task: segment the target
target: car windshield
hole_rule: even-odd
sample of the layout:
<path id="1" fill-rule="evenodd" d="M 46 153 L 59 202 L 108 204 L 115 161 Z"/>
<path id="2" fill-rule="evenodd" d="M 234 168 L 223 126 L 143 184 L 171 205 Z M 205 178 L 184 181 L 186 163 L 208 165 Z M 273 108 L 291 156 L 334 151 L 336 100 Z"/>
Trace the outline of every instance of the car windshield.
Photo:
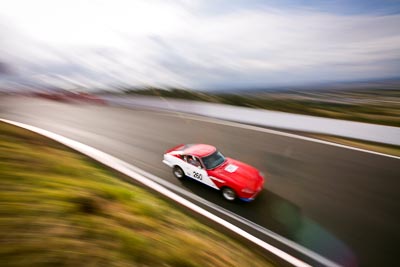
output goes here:
<path id="1" fill-rule="evenodd" d="M 225 157 L 218 151 L 217 151 L 212 154 L 208 156 L 202 158 L 202 160 L 207 170 L 208 169 L 213 169 L 217 167 L 223 163 L 224 161 L 225 163 Z"/>

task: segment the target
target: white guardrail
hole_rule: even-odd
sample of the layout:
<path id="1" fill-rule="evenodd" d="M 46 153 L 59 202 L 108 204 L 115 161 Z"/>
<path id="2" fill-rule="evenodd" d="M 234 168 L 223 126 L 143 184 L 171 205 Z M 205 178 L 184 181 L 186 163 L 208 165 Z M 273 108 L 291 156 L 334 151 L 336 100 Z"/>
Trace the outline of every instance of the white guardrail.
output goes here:
<path id="1" fill-rule="evenodd" d="M 119 105 L 127 107 L 139 107 L 188 113 L 220 119 L 232 121 L 259 126 L 290 130 L 325 134 L 388 144 L 400 146 L 400 128 L 373 124 L 325 118 L 303 115 L 257 109 L 205 102 L 181 100 L 158 97 L 136 96 L 116 96 L 108 95 L 101 97 L 111 105 Z"/>

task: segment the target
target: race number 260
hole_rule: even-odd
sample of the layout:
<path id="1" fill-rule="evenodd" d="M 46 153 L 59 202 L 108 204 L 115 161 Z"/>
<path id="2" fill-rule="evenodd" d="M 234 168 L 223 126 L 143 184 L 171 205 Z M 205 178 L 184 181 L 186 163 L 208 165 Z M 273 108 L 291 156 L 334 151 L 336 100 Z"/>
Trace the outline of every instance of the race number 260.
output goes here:
<path id="1" fill-rule="evenodd" d="M 202 174 L 201 174 L 197 172 L 193 171 L 193 177 L 197 179 L 202 180 Z"/>

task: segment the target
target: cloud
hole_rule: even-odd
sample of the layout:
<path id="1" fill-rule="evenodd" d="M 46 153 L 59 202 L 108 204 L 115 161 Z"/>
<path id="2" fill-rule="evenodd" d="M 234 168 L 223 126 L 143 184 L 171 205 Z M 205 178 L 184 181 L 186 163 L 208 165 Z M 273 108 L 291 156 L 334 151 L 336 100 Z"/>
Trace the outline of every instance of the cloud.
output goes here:
<path id="1" fill-rule="evenodd" d="M 289 8 L 248 8 L 234 9 L 228 12 L 205 12 L 204 1 L 58 1 L 39 0 L 33 1 L 10 1 L 0 12 L 0 34 L 5 37 L 0 43 L 0 60 L 15 69 L 20 80 L 54 84 L 56 79 L 72 86 L 105 87 L 118 84 L 127 85 L 147 85 L 180 86 L 192 88 L 206 88 L 273 85 L 328 81 L 336 81 L 388 77 L 398 75 L 400 68 L 400 14 L 385 15 L 371 14 L 344 15 L 313 10 Z"/>

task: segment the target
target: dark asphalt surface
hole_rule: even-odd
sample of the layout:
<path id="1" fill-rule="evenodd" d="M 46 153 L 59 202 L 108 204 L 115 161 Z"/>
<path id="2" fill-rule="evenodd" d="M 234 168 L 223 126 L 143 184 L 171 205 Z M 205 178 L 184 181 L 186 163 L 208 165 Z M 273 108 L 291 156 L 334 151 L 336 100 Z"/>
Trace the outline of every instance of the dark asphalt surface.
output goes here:
<path id="1" fill-rule="evenodd" d="M 97 148 L 158 176 L 302 245 L 342 265 L 349 266 L 398 266 L 400 211 L 400 175 L 399 160 L 391 158 L 257 131 L 197 120 L 185 115 L 93 105 L 55 102 L 31 98 L 2 97 L 0 101 L 0 117 L 25 123 L 46 129 Z M 168 167 L 161 163 L 162 155 L 165 150 L 180 143 L 206 143 L 215 145 L 226 155 L 253 165 L 266 174 L 265 189 L 253 203 L 228 203 L 222 200 L 218 192 L 191 181 L 176 181 Z"/>

